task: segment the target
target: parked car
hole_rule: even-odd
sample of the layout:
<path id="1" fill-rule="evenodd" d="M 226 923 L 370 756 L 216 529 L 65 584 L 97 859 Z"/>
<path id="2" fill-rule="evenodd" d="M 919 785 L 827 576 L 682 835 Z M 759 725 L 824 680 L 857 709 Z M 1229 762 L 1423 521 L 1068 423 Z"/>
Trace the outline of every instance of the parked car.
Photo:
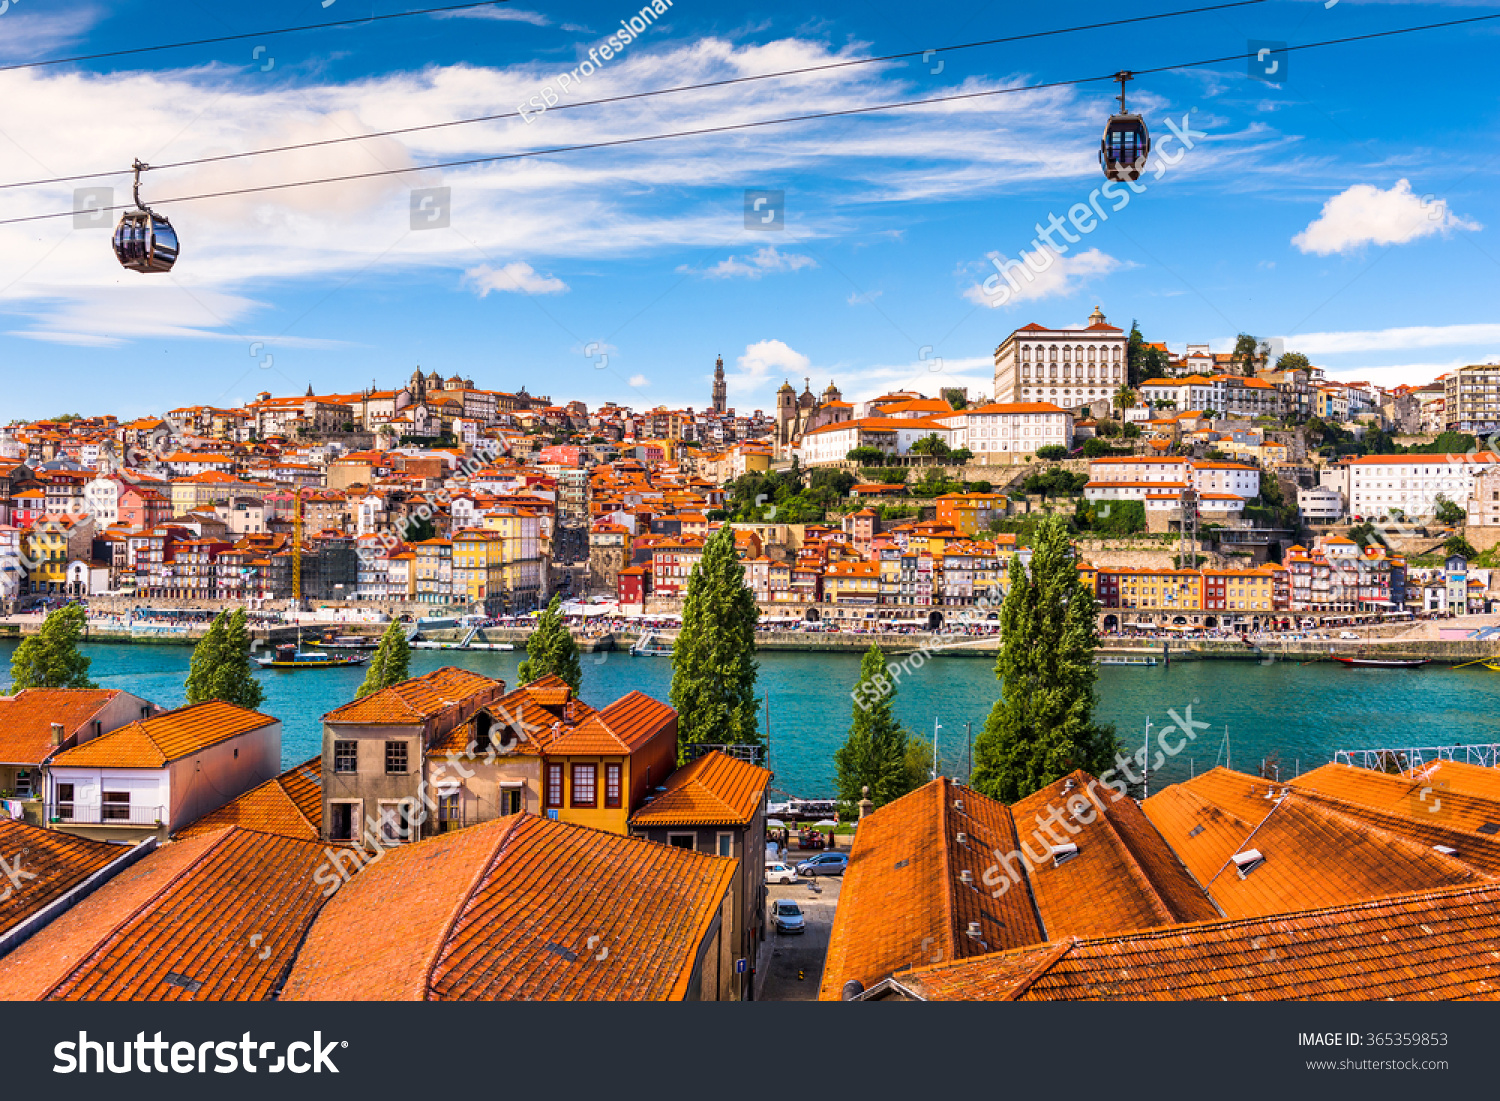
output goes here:
<path id="1" fill-rule="evenodd" d="M 783 883 L 788 884 L 797 882 L 799 877 L 796 869 L 789 864 L 777 862 L 765 864 L 765 878 L 767 883 Z"/>
<path id="2" fill-rule="evenodd" d="M 1353 632 L 1347 631 L 1340 631 L 1338 638 L 1341 640 L 1349 640 L 1358 641 L 1360 636 Z"/>
<path id="3" fill-rule="evenodd" d="M 841 853 L 826 853 L 801 862 L 796 865 L 796 873 L 800 876 L 812 877 L 820 875 L 842 875 L 848 866 L 848 855 Z"/>
<path id="4" fill-rule="evenodd" d="M 774 904 L 772 913 L 775 930 L 780 933 L 799 934 L 805 932 L 805 921 L 800 909 L 795 901 L 788 899 L 779 899 Z"/>

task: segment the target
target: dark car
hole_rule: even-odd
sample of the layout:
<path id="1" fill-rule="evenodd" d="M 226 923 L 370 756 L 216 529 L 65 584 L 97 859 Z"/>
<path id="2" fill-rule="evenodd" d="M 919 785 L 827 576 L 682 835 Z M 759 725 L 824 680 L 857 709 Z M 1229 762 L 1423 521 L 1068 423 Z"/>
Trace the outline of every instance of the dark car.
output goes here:
<path id="1" fill-rule="evenodd" d="M 841 853 L 826 853 L 801 862 L 797 864 L 796 871 L 799 876 L 810 877 L 820 875 L 842 875 L 848 866 L 848 855 Z"/>

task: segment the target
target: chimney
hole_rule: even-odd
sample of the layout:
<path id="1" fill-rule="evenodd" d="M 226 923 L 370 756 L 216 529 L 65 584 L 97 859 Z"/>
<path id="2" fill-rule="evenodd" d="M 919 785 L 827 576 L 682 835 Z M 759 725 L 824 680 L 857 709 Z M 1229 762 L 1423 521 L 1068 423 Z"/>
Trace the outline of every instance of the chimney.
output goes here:
<path id="1" fill-rule="evenodd" d="M 51 723 L 51 742 L 54 747 L 58 747 L 62 745 L 65 737 L 64 725 L 58 721 Z"/>

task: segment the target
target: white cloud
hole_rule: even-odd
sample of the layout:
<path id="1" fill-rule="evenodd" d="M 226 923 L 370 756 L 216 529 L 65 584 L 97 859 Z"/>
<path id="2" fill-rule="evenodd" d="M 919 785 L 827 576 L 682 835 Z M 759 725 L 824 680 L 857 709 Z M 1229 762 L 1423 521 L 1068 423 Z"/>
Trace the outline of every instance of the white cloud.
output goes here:
<path id="1" fill-rule="evenodd" d="M 640 388 L 645 387 L 649 385 L 649 380 L 643 374 L 635 374 L 629 378 L 628 383 L 631 387 Z"/>
<path id="2" fill-rule="evenodd" d="M 1063 256 L 1043 245 L 1031 252 L 1022 251 L 1019 260 L 1012 260 L 996 252 L 987 253 L 990 263 L 985 281 L 972 284 L 963 291 L 963 297 L 976 304 L 996 308 L 1017 302 L 1069 296 L 1079 290 L 1088 279 L 1110 274 L 1122 266 L 1121 262 L 1095 248 L 1070 256 Z"/>
<path id="3" fill-rule="evenodd" d="M 1352 252 L 1368 244 L 1386 245 L 1407 243 L 1436 233 L 1447 233 L 1454 229 L 1477 230 L 1482 228 L 1477 222 L 1452 213 L 1446 202 L 1431 195 L 1416 196 L 1407 179 L 1401 179 L 1387 191 L 1370 184 L 1356 184 L 1326 201 L 1319 217 L 1291 240 L 1301 252 L 1322 255 Z"/>
<path id="4" fill-rule="evenodd" d="M 758 279 L 767 274 L 792 271 L 817 267 L 816 261 L 811 257 L 801 254 L 779 252 L 774 246 L 766 246 L 743 258 L 732 255 L 700 273 L 705 278 L 716 279 L 740 277 Z M 691 269 L 681 268 L 678 270 L 687 271 Z"/>
<path id="5" fill-rule="evenodd" d="M 727 377 L 732 383 L 743 389 L 753 388 L 776 372 L 788 377 L 806 373 L 812 365 L 809 357 L 794 350 L 781 340 L 767 339 L 746 346 L 745 353 L 737 357 L 738 372 Z"/>
<path id="6" fill-rule="evenodd" d="M 532 295 L 565 293 L 570 289 L 564 281 L 555 277 L 540 275 L 525 261 L 515 261 L 498 268 L 484 265 L 467 270 L 464 276 L 465 283 L 473 285 L 482 299 L 492 291 L 507 291 Z"/>
<path id="7" fill-rule="evenodd" d="M 476 8 L 460 11 L 434 13 L 434 17 L 440 19 L 470 19 L 523 22 L 542 27 L 551 26 L 551 21 L 542 13 L 496 5 L 491 7 Z"/>
<path id="8" fill-rule="evenodd" d="M 1500 346 L 1500 323 L 1472 323 L 1442 326 L 1412 326 L 1373 330 L 1305 333 L 1281 338 L 1286 348 L 1300 351 L 1311 356 L 1377 352 L 1396 353 L 1410 349 L 1466 345 Z"/>
<path id="9" fill-rule="evenodd" d="M 882 296 L 883 291 L 877 290 L 872 292 L 862 293 L 857 291 L 853 292 L 847 297 L 846 302 L 851 306 L 863 304 L 869 304 L 874 302 L 874 300 Z"/>

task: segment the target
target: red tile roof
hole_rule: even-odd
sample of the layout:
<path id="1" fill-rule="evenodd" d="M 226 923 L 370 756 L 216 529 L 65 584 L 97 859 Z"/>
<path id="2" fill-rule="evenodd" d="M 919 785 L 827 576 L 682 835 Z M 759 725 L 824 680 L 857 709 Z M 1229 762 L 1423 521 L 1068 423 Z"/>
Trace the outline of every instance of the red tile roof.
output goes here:
<path id="1" fill-rule="evenodd" d="M 681 1000 L 687 993 L 701 947 L 725 899 L 739 862 L 520 813 L 392 851 L 343 886 L 314 926 L 287 983 L 287 1000 Z"/>
<path id="2" fill-rule="evenodd" d="M 233 737 L 279 722 L 273 717 L 218 700 L 185 707 L 132 723 L 57 755 L 51 763 L 54 767 L 161 768 L 171 761 L 187 757 Z"/>
<path id="3" fill-rule="evenodd" d="M 20 879 L 19 884 L 4 881 L 6 898 L 0 900 L 0 933 L 5 933 L 84 882 L 112 862 L 127 856 L 128 848 L 103 842 L 90 840 L 8 819 L 0 819 L 0 854 Z"/>
<path id="4" fill-rule="evenodd" d="M 238 829 L 227 829 L 167 845 L 120 873 L 0 962 L 0 1000 L 119 1000 L 152 1001 L 263 1000 L 273 996 L 324 897 L 315 875 L 327 859 L 322 845 Z"/>
<path id="5" fill-rule="evenodd" d="M 51 735 L 51 723 L 63 724 L 65 740 L 71 738 L 89 723 L 109 703 L 121 694 L 121 690 L 81 689 L 26 689 L 11 697 L 0 697 L 0 763 L 20 765 L 40 765 L 54 750 Z"/>
<path id="6" fill-rule="evenodd" d="M 912 995 L 931 1000 L 1040 1001 L 1105 1000 L 1424 1000 L 1495 999 L 1500 996 L 1500 963 L 1494 948 L 1500 937 L 1500 884 L 1484 884 L 1250 919 L 1193 924 L 1088 940 L 1074 939 L 921 970 L 896 978 Z"/>
<path id="7" fill-rule="evenodd" d="M 665 782 L 664 790 L 637 811 L 630 821 L 631 826 L 696 825 L 748 825 L 763 808 L 766 789 L 772 775 L 770 771 L 714 750 L 672 773 Z"/>
<path id="8" fill-rule="evenodd" d="M 499 694 L 504 692 L 504 682 L 471 671 L 449 666 L 405 681 L 351 702 L 326 714 L 324 722 L 378 725 L 420 723 L 452 706 L 489 693 Z"/>
<path id="9" fill-rule="evenodd" d="M 560 755 L 614 755 L 629 754 L 670 728 L 675 738 L 676 712 L 668 705 L 638 691 L 632 691 L 596 714 L 584 718 L 576 727 L 559 731 L 546 745 L 546 753 Z"/>
<path id="10" fill-rule="evenodd" d="M 321 838 L 322 810 L 322 757 L 314 757 L 247 792 L 177 832 L 174 839 L 180 840 L 236 826 L 295 839 L 316 841 Z"/>

